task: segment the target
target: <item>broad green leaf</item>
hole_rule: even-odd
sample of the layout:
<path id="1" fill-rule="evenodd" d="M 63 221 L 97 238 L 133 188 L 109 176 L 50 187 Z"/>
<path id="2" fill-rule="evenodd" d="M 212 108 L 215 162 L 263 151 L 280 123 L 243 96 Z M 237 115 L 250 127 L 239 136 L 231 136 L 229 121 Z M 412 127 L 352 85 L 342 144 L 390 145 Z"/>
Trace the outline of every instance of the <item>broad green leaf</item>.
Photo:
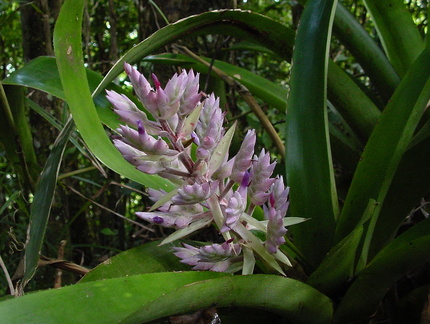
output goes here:
<path id="1" fill-rule="evenodd" d="M 337 240 L 341 240 L 356 226 L 362 217 L 370 199 L 373 199 L 379 203 L 383 203 L 387 192 L 400 161 L 410 142 L 420 119 L 430 98 L 430 81 L 429 77 L 430 65 L 430 48 L 427 48 L 415 62 L 403 79 L 383 113 L 368 142 L 358 165 L 341 214 L 336 231 Z M 377 212 L 373 217 L 378 217 Z"/>
<path id="2" fill-rule="evenodd" d="M 328 64 L 330 73 L 328 73 L 328 98 L 348 124 L 364 144 L 368 139 L 381 114 L 378 108 L 366 94 L 360 90 L 359 86 L 352 81 L 351 77 L 346 74 L 341 68 L 331 61 L 329 61 Z"/>
<path id="3" fill-rule="evenodd" d="M 3 80 L 4 84 L 23 86 L 32 88 L 43 91 L 63 100 L 66 100 L 65 94 L 62 85 L 55 58 L 53 57 L 49 57 L 41 56 L 31 61 L 13 73 L 7 78 Z M 118 117 L 110 108 L 110 104 L 106 98 L 105 94 L 101 93 L 93 99 L 101 122 L 113 129 L 118 128 Z M 104 77 L 100 74 L 85 68 L 85 70 L 90 90 L 94 90 Z M 117 92 L 123 92 L 121 88 L 112 83 L 106 88 L 115 90 Z"/>
<path id="4" fill-rule="evenodd" d="M 372 81 L 374 85 L 378 90 L 385 102 L 389 99 L 400 81 L 399 77 L 380 46 L 369 34 L 359 22 L 352 15 L 345 7 L 342 3 L 338 2 L 336 9 L 333 25 L 333 33 L 351 53 Z M 299 0 L 298 2 L 305 6 L 306 0 Z"/>
<path id="5" fill-rule="evenodd" d="M 290 84 L 290 94 L 288 100 L 288 110 L 286 126 L 286 169 L 288 186 L 295 189 L 290 191 L 290 215 L 294 217 L 311 218 L 307 222 L 291 228 L 294 238 L 295 244 L 309 262 L 315 268 L 332 246 L 334 233 L 335 219 L 338 213 L 337 196 L 335 187 L 330 147 L 328 139 L 328 128 L 326 104 L 327 100 L 326 95 L 328 48 L 331 32 L 331 27 L 336 1 L 310 1 L 307 5 L 303 13 L 297 33 Z"/>
<path id="6" fill-rule="evenodd" d="M 12 113 L 14 125 L 18 138 L 13 139 L 20 146 L 15 148 L 18 153 L 23 156 L 22 157 L 21 165 L 25 168 L 23 170 L 25 178 L 23 179 L 25 184 L 29 186 L 28 189 L 34 190 L 34 183 L 36 182 L 40 169 L 38 164 L 34 147 L 33 139 L 29 123 L 27 109 L 25 104 L 26 92 L 20 87 L 6 85 L 4 87 Z"/>
<path id="7" fill-rule="evenodd" d="M 57 179 L 64 151 L 70 135 L 74 128 L 73 119 L 69 120 L 55 141 L 51 152 L 47 160 L 36 187 L 33 202 L 31 206 L 30 217 L 27 234 L 27 239 L 24 256 L 24 276 L 19 286 L 20 294 L 22 294 L 25 286 L 30 281 L 34 274 L 38 263 L 51 208 L 54 197 Z"/>
<path id="8" fill-rule="evenodd" d="M 132 249 L 120 253 L 102 263 L 85 275 L 79 282 L 82 283 L 98 280 L 129 276 L 146 273 L 174 271 L 182 271 L 189 270 L 190 266 L 183 264 L 173 253 L 172 247 L 177 245 L 173 244 L 159 246 L 160 241 L 156 241 L 152 242 L 146 243 Z"/>
<path id="9" fill-rule="evenodd" d="M 353 278 L 356 256 L 356 252 L 362 237 L 363 231 L 363 227 L 359 226 L 349 235 L 339 243 L 333 247 L 323 260 L 320 265 L 312 274 L 306 283 L 327 295 L 332 296 L 342 291 L 343 288 L 347 286 L 347 281 Z"/>
<path id="10" fill-rule="evenodd" d="M 430 192 L 430 163 L 427 162 L 430 155 L 430 137 L 411 148 L 404 154 L 395 174 L 381 209 L 375 228 L 369 251 L 369 256 L 372 257 L 376 254 L 388 243 L 394 238 L 398 230 L 408 214 L 415 208 L 420 205 L 422 197 L 426 197 Z"/>
<path id="11" fill-rule="evenodd" d="M 99 118 L 92 99 L 87 78 L 82 55 L 82 42 L 81 37 L 83 8 L 85 1 L 81 0 L 73 1 L 69 0 L 64 2 L 59 16 L 56 25 L 54 33 L 54 47 L 57 59 L 57 65 L 66 100 L 72 113 L 75 123 L 85 142 L 97 158 L 114 171 L 124 176 L 137 182 L 156 189 L 163 189 L 167 191 L 172 188 L 172 184 L 168 181 L 157 176 L 153 176 L 145 174 L 137 170 L 125 160 L 111 142 L 104 129 Z"/>
<path id="12" fill-rule="evenodd" d="M 404 1 L 400 0 L 383 1 L 377 0 L 363 0 L 371 16 L 379 37 L 386 53 L 390 61 L 400 76 L 404 76 L 412 64 L 418 57 L 424 48 L 424 42 L 419 32 L 417 27 L 414 23 L 411 14 L 408 10 Z"/>
<path id="13" fill-rule="evenodd" d="M 273 275 L 248 275 L 246 276 L 239 276 L 216 278 L 184 286 L 150 302 L 139 309 L 125 320 L 124 323 L 140 323 L 175 314 L 192 311 L 213 306 L 222 307 L 243 307 L 273 311 L 283 316 L 289 323 L 304 324 L 331 323 L 333 307 L 331 300 L 316 290 L 305 284 L 296 280 Z"/>
<path id="14" fill-rule="evenodd" d="M 18 153 L 23 151 L 18 147 L 18 143 L 16 142 L 17 136 L 17 132 L 15 124 L 14 119 L 9 102 L 8 98 L 5 91 L 2 83 L 0 81 L 0 119 L 2 122 L 0 129 L 0 147 L 6 154 L 7 159 L 9 164 L 12 165 L 15 171 L 19 176 L 19 180 L 24 181 L 26 180 L 23 160 L 23 155 Z M 31 183 L 28 183 L 28 189 L 32 188 Z"/>
<path id="15" fill-rule="evenodd" d="M 426 219 L 413 227 L 394 240 L 376 255 L 374 259 L 369 263 L 367 267 L 360 272 L 343 298 L 336 311 L 335 318 L 333 323 L 340 324 L 368 319 L 376 310 L 380 301 L 394 284 L 399 279 L 414 269 L 430 260 L 430 219 Z"/>
<path id="16" fill-rule="evenodd" d="M 10 300 L 0 302 L 0 322 L 10 324 L 33 323 L 37 322 L 46 324 L 69 323 L 90 323 L 94 324 L 105 323 L 116 323 L 120 322 L 150 302 L 162 296 L 170 291 L 175 290 L 185 285 L 191 285 L 203 280 L 228 276 L 224 273 L 204 272 L 191 272 L 169 273 L 163 272 L 115 278 L 78 284 L 58 289 L 46 290 Z"/>
<path id="17" fill-rule="evenodd" d="M 386 103 L 389 99 L 400 81 L 399 76 L 378 44 L 368 33 L 364 28 L 341 3 L 338 3 L 336 10 L 333 26 L 333 33 L 351 53 L 355 57 L 380 93 Z"/>

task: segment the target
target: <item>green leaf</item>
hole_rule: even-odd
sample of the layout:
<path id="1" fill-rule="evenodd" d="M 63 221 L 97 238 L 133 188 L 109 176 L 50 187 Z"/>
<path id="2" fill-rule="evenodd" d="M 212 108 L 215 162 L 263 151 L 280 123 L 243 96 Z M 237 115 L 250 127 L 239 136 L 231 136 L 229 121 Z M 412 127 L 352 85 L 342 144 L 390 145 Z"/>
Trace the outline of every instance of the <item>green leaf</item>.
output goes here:
<path id="1" fill-rule="evenodd" d="M 346 73 L 341 68 L 331 61 L 327 63 L 329 67 L 328 80 L 328 98 L 358 137 L 359 137 L 364 144 L 369 137 L 381 114 L 377 106 L 372 101 Z"/>
<path id="2" fill-rule="evenodd" d="M 82 14 L 85 1 L 81 0 L 73 1 L 69 0 L 64 2 L 59 16 L 56 25 L 54 33 L 54 47 L 57 59 L 58 69 L 66 100 L 72 113 L 75 123 L 85 142 L 98 159 L 114 171 L 124 176 L 137 182 L 156 189 L 163 189 L 167 191 L 172 188 L 172 184 L 168 181 L 157 176 L 153 176 L 145 174 L 137 170 L 123 158 L 107 136 L 96 111 L 90 92 L 83 60 L 81 46 Z"/>
<path id="3" fill-rule="evenodd" d="M 430 219 L 426 219 L 413 227 L 394 240 L 376 255 L 374 259 L 358 275 L 337 308 L 333 324 L 339 324 L 348 323 L 352 321 L 358 321 L 367 319 L 374 313 L 380 301 L 394 284 L 398 280 L 403 276 L 423 264 L 430 260 L 430 237 L 428 234 L 430 231 Z"/>
<path id="4" fill-rule="evenodd" d="M 183 238 L 203 228 L 208 226 L 212 221 L 212 219 L 204 219 L 206 218 L 195 221 L 186 227 L 177 230 L 164 239 L 160 244 L 163 245 L 174 242 L 175 241 Z"/>
<path id="5" fill-rule="evenodd" d="M 399 77 L 391 64 L 377 42 L 372 38 L 364 28 L 352 15 L 341 2 L 337 3 L 333 26 L 333 33 L 351 53 L 353 55 L 377 88 L 385 101 L 389 99 L 400 81 Z M 307 0 L 299 0 L 298 2 L 305 6 Z M 355 99 L 354 96 L 350 98 Z"/>
<path id="6" fill-rule="evenodd" d="M 24 276 L 19 286 L 20 294 L 22 294 L 24 288 L 34 275 L 39 259 L 41 249 L 48 222 L 51 207 L 54 197 L 55 188 L 63 154 L 70 135 L 74 128 L 74 124 L 71 118 L 69 120 L 55 141 L 51 152 L 47 159 L 46 163 L 36 187 L 33 202 L 31 206 L 30 219 L 24 256 Z"/>
<path id="7" fill-rule="evenodd" d="M 414 23 L 411 14 L 408 10 L 404 1 L 400 0 L 383 1 L 377 0 L 363 0 L 371 16 L 377 31 L 383 47 L 390 61 L 400 76 L 404 76 L 412 64 L 418 57 L 424 48 L 424 42 L 419 32 L 417 27 Z"/>
<path id="8" fill-rule="evenodd" d="M 120 253 L 102 263 L 85 275 L 79 282 L 82 283 L 98 280 L 122 277 L 148 273 L 172 271 L 182 271 L 189 270 L 190 266 L 183 264 L 173 253 L 172 247 L 179 244 L 172 244 L 161 246 L 159 246 L 160 241 L 155 241 L 153 242 L 146 243 L 132 249 Z"/>
<path id="9" fill-rule="evenodd" d="M 48 290 L 27 295 L 23 297 L 0 302 L 0 321 L 6 323 L 31 323 L 35 320 L 48 324 L 53 323 L 141 323 L 167 316 L 189 312 L 215 305 L 219 307 L 241 307 L 256 308 L 278 313 L 293 323 L 323 324 L 331 322 L 333 309 L 331 300 L 314 289 L 299 281 L 272 275 L 231 276 L 225 273 L 203 272 L 181 272 L 177 273 L 166 273 L 144 274 L 84 283 L 53 290 Z"/>
<path id="10" fill-rule="evenodd" d="M 421 203 L 422 197 L 426 197 L 430 192 L 429 184 L 430 182 L 430 165 L 427 160 L 430 155 L 430 137 L 411 148 L 404 154 L 395 174 L 392 182 L 388 191 L 375 226 L 371 244 L 369 250 L 369 256 L 372 257 L 394 238 L 398 230 L 408 214 Z"/>
<path id="11" fill-rule="evenodd" d="M 286 162 L 287 182 L 290 187 L 295 189 L 290 191 L 290 214 L 294 217 L 310 218 L 310 220 L 292 228 L 295 244 L 314 268 L 319 263 L 332 246 L 335 222 L 338 212 L 337 200 L 328 134 L 328 127 L 326 106 L 327 100 L 326 96 L 328 48 L 331 31 L 331 27 L 336 1 L 310 1 L 303 12 L 296 39 L 290 85 L 290 95 L 288 99 L 288 110 L 286 126 Z"/>
<path id="12" fill-rule="evenodd" d="M 400 79 L 393 67 L 379 45 L 368 33 L 364 28 L 340 2 L 337 6 L 333 26 L 333 33 L 351 53 L 367 74 L 383 98 L 385 102 L 389 99 L 400 81 Z"/>
<path id="13" fill-rule="evenodd" d="M 359 225 L 353 232 L 332 248 L 316 270 L 312 274 L 306 283 L 327 295 L 332 296 L 341 291 L 346 285 L 348 280 L 354 277 L 355 258 L 356 260 L 356 252 L 362 237 L 363 231 L 363 227 Z"/>
<path id="14" fill-rule="evenodd" d="M 5 153 L 9 164 L 12 165 L 15 171 L 19 176 L 20 181 L 27 184 L 27 189 L 32 189 L 33 185 L 28 173 L 25 169 L 25 164 L 24 155 L 19 153 L 23 151 L 19 146 L 19 141 L 17 142 L 18 136 L 13 114 L 10 106 L 9 101 L 2 83 L 0 81 L 0 119 L 2 122 L 2 127 L 0 127 L 0 146 Z"/>
<path id="15" fill-rule="evenodd" d="M 191 285 L 184 286 L 148 303 L 124 320 L 124 323 L 141 323 L 170 315 L 192 311 L 213 306 L 222 307 L 247 307 L 272 311 L 280 314 L 289 322 L 297 324 L 304 323 L 308 324 L 325 323 L 330 323 L 332 315 L 332 304 L 331 300 L 306 284 L 292 279 L 271 275 L 250 275 L 246 276 L 223 277 L 195 283 Z"/>
<path id="16" fill-rule="evenodd" d="M 26 173 L 25 177 L 27 181 L 25 182 L 29 189 L 34 190 L 34 183 L 37 179 L 40 169 L 38 164 L 34 147 L 33 139 L 28 119 L 28 114 L 25 102 L 26 94 L 23 88 L 6 85 L 4 88 L 11 108 L 14 124 L 18 138 L 15 140 L 19 146 L 14 149 L 22 155 L 24 171 Z"/>
<path id="17" fill-rule="evenodd" d="M 60 77 L 57 66 L 56 59 L 53 57 L 48 57 L 42 56 L 34 59 L 13 73 L 7 78 L 3 80 L 3 84 L 23 86 L 32 88 L 43 91 L 63 100 L 66 100 L 65 94 L 62 86 Z M 93 99 L 96 106 L 97 112 L 101 121 L 112 129 L 116 129 L 118 126 L 118 117 L 110 108 L 110 104 L 104 94 L 100 94 Z M 85 70 L 90 90 L 93 91 L 104 77 L 99 73 L 86 69 Z M 121 88 L 112 83 L 106 87 L 120 93 L 124 91 Z"/>
<path id="18" fill-rule="evenodd" d="M 90 323 L 94 324 L 103 323 L 119 323 L 151 301 L 169 292 L 185 285 L 190 285 L 200 281 L 227 276 L 225 273 L 201 272 L 166 273 L 164 272 L 109 279 L 73 285 L 59 289 L 47 290 L 27 295 L 20 298 L 0 302 L 0 322 L 12 324 L 25 323 L 33 323 L 37 321 L 41 323 Z"/>
<path id="19" fill-rule="evenodd" d="M 341 240 L 359 223 L 370 199 L 373 199 L 379 203 L 383 203 L 387 192 L 401 159 L 409 144 L 420 119 L 430 98 L 430 81 L 429 77 L 430 65 L 430 48 L 427 48 L 414 63 L 410 70 L 403 79 L 383 113 L 368 142 L 358 165 L 343 208 L 336 232 L 337 240 Z M 379 214 L 375 213 L 372 222 L 374 226 Z M 373 225 L 369 230 L 375 229 Z"/>

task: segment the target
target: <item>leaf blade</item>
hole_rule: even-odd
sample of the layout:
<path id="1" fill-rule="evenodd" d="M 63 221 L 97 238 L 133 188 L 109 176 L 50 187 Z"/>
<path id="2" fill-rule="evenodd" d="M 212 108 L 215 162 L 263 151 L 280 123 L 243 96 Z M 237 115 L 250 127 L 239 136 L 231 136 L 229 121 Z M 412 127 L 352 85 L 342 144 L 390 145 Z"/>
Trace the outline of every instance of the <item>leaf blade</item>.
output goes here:
<path id="1" fill-rule="evenodd" d="M 334 233 L 335 220 L 338 210 L 330 148 L 328 138 L 328 127 L 326 107 L 327 61 L 328 41 L 330 37 L 331 26 L 336 1 L 310 1 L 306 7 L 297 33 L 290 84 L 290 95 L 288 99 L 288 110 L 286 128 L 287 133 L 286 146 L 287 150 L 286 163 L 287 183 L 293 189 L 290 193 L 290 212 L 293 217 L 311 218 L 310 220 L 291 229 L 295 239 L 295 244 L 314 268 L 328 251 L 332 245 Z M 309 237 L 318 242 L 317 246 L 311 243 Z"/>
<path id="2" fill-rule="evenodd" d="M 65 96 L 77 127 L 81 133 L 82 137 L 88 146 L 97 158 L 114 171 L 139 183 L 158 189 L 163 189 L 167 191 L 172 188 L 172 184 L 168 181 L 157 176 L 153 176 L 145 174 L 137 170 L 123 158 L 119 152 L 113 145 L 102 126 L 101 122 L 97 114 L 91 95 L 85 71 L 81 47 L 82 13 L 83 13 L 84 1 L 80 0 L 74 1 L 69 0 L 64 3 L 55 27 L 54 36 L 54 48 L 57 58 L 58 69 Z"/>

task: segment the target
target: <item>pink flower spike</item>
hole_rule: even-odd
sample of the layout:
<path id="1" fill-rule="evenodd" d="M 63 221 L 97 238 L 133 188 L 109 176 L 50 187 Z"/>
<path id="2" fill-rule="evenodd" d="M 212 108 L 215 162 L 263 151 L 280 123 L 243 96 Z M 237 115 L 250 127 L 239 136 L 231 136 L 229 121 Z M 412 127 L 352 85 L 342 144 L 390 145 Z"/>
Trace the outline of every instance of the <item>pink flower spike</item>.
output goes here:
<path id="1" fill-rule="evenodd" d="M 268 221 L 265 246 L 267 251 L 270 253 L 276 253 L 279 246 L 285 243 L 284 235 L 286 234 L 287 230 L 284 226 L 283 217 L 275 208 L 271 207 L 263 206 L 264 213 L 268 220 Z"/>
<path id="2" fill-rule="evenodd" d="M 214 194 L 218 186 L 219 182 L 217 179 L 216 181 L 208 182 L 202 183 L 204 184 L 195 183 L 191 185 L 185 185 L 178 190 L 178 194 L 172 198 L 172 203 L 179 205 L 195 204 L 203 201 L 207 199 Z"/>
<path id="3" fill-rule="evenodd" d="M 156 75 L 153 72 L 151 75 L 153 81 L 156 88 L 156 89 L 160 88 L 161 84 L 158 79 Z"/>
<path id="4" fill-rule="evenodd" d="M 136 120 L 141 120 L 144 125 L 147 129 L 150 134 L 157 134 L 161 131 L 160 125 L 153 121 L 148 120 L 147 115 L 136 106 L 128 97 L 123 94 L 119 94 L 114 91 L 107 90 L 107 95 L 106 97 L 114 107 L 114 112 L 120 117 L 122 121 L 131 126 L 135 126 Z"/>
<path id="5" fill-rule="evenodd" d="M 223 226 L 220 230 L 221 233 L 223 233 L 234 228 L 241 216 L 245 210 L 247 202 L 246 199 L 246 192 L 244 197 L 239 191 L 235 191 L 229 200 L 227 206 L 224 211 L 225 221 Z"/>
<path id="6" fill-rule="evenodd" d="M 242 258 L 237 256 L 241 253 L 241 246 L 237 243 L 224 242 L 223 244 L 212 244 L 197 248 L 187 244 L 183 244 L 184 247 L 176 247 L 172 248 L 176 251 L 174 254 L 181 259 L 181 262 L 193 266 L 193 270 L 207 270 L 219 272 L 228 272 L 237 270 L 237 267 L 233 267 L 234 263 L 241 262 Z"/>
<path id="7" fill-rule="evenodd" d="M 275 167 L 276 163 L 274 162 L 270 165 L 270 154 L 266 153 L 263 148 L 259 156 L 255 156 L 250 170 L 251 178 L 251 182 L 249 188 L 249 194 L 252 202 L 256 205 L 261 205 L 266 202 L 266 201 L 269 196 L 267 192 L 276 179 L 270 177 Z"/>
<path id="8" fill-rule="evenodd" d="M 252 163 L 252 157 L 254 153 L 254 148 L 256 140 L 255 130 L 249 130 L 246 135 L 236 156 L 235 162 L 233 166 L 232 174 L 231 174 L 230 178 L 237 183 L 241 183 L 243 177 L 245 172 L 249 169 Z"/>
<path id="9" fill-rule="evenodd" d="M 187 75 L 184 69 L 181 74 L 182 75 L 183 73 L 185 82 L 184 83 L 185 89 L 180 101 L 180 109 L 179 111 L 182 116 L 190 114 L 196 107 L 199 103 L 201 98 L 201 94 L 199 92 L 199 72 L 195 76 L 192 68 Z"/>

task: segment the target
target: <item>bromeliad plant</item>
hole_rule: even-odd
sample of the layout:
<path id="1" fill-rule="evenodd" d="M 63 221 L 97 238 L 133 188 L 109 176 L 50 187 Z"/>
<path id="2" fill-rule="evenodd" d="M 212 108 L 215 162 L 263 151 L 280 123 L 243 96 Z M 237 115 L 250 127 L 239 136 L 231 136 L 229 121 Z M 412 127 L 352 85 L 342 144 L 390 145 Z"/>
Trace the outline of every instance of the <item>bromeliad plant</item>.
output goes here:
<path id="1" fill-rule="evenodd" d="M 232 306 L 259 308 L 279 314 L 292 323 L 331 323 L 368 322 L 390 312 L 384 308 L 384 300 L 403 277 L 430 261 L 430 220 L 426 218 L 399 235 L 399 229 L 411 211 L 429 192 L 430 171 L 428 161 L 430 146 L 430 124 L 427 108 L 430 97 L 430 37 L 423 39 L 402 1 L 365 0 L 365 5 L 377 30 L 382 49 L 341 4 L 333 0 L 300 1 L 305 7 L 296 36 L 292 30 L 264 16 L 243 11 L 217 11 L 191 17 L 167 26 L 134 47 L 117 62 L 103 79 L 88 73 L 93 92 L 91 97 L 81 50 L 81 22 L 84 0 L 67 0 L 56 25 L 55 42 L 56 60 L 43 58 L 7 79 L 5 83 L 40 87 L 66 100 L 81 135 L 92 152 L 107 166 L 124 176 L 148 187 L 155 204 L 150 211 L 137 213 L 142 219 L 177 230 L 163 241 L 168 244 L 150 243 L 120 254 L 88 273 L 79 284 L 59 290 L 45 291 L 0 303 L 0 318 L 7 322 L 29 322 L 35 316 L 54 323 L 72 317 L 74 322 L 115 322 L 140 323 L 216 305 L 220 308 Z M 161 47 L 189 34 L 207 34 L 220 32 L 255 43 L 292 64 L 289 95 L 274 84 L 226 63 L 215 61 L 214 66 L 243 84 L 255 95 L 279 109 L 287 110 L 285 163 L 288 192 L 281 177 L 271 177 L 273 167 L 267 153 L 254 154 L 255 134 L 250 130 L 235 157 L 228 157 L 228 150 L 236 126 L 223 130 L 223 115 L 213 94 L 201 101 L 197 75 L 190 72 L 174 76 L 163 89 L 155 77 L 153 90 L 147 80 L 129 65 L 125 66 L 137 94 L 153 120 L 122 94 L 108 92 L 109 99 L 126 125 L 120 125 L 100 95 L 122 71 L 125 63 L 135 64 L 154 52 Z M 31 279 L 36 267 L 50 204 L 45 189 L 52 195 L 55 182 L 46 183 L 47 175 L 56 175 L 66 140 L 72 129 L 69 123 L 54 146 L 52 158 L 41 178 L 35 194 L 29 238 L 24 259 L 24 283 Z M 351 52 L 370 81 L 355 80 L 328 57 L 332 28 L 334 34 Z M 209 245 L 174 245 L 175 241 L 213 222 L 223 238 L 220 243 Z M 62 88 L 41 85 L 44 74 L 25 79 L 26 71 L 39 71 L 33 67 L 48 62 L 55 72 L 57 63 Z M 420 312 L 428 298 L 428 275 L 424 284 L 400 300 L 391 298 L 397 309 L 408 309 L 408 301 L 418 296 Z M 343 194 L 335 181 L 333 159 L 354 175 Z M 206 64 L 194 59 L 165 55 L 158 60 L 191 65 L 195 71 L 208 71 Z M 224 272 L 204 271 L 173 272 L 190 268 L 252 273 L 255 262 L 259 269 L 278 274 L 233 275 Z M 299 264 L 300 280 L 282 277 L 289 262 Z M 119 128 L 113 146 L 100 121 L 114 130 Z M 310 219 L 291 227 L 286 236 L 284 226 L 291 224 L 285 214 L 287 208 L 293 222 Z M 266 219 L 256 217 L 261 205 Z M 264 313 L 259 322 L 268 322 Z M 287 239 L 291 232 L 294 246 Z M 124 160 L 117 148 L 132 165 Z"/>

